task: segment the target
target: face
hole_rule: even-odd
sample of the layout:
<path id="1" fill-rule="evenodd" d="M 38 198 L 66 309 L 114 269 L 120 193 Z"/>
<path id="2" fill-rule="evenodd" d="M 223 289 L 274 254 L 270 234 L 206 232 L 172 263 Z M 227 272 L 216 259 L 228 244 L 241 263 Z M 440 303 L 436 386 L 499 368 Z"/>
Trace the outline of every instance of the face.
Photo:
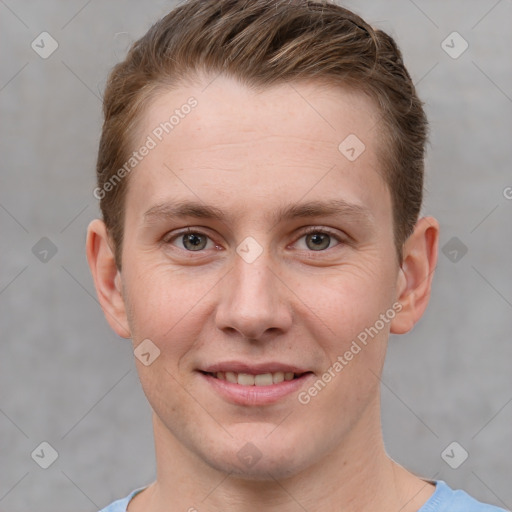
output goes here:
<path id="1" fill-rule="evenodd" d="M 394 244 L 390 193 L 382 177 L 382 164 L 377 157 L 378 139 L 377 111 L 369 99 L 356 92 L 304 82 L 253 92 L 221 76 L 212 82 L 164 93 L 154 100 L 141 123 L 140 146 L 151 136 L 156 143 L 129 176 L 120 281 L 134 348 L 145 340 L 150 353 L 158 356 L 149 366 L 136 361 L 142 386 L 155 413 L 155 427 L 159 437 L 171 439 L 208 466 L 254 479 L 292 475 L 320 464 L 326 457 L 347 452 L 366 438 L 378 422 L 378 384 L 395 307 L 399 270 Z M 198 101 L 194 108 L 181 110 L 182 116 L 169 133 L 154 130 L 192 96 Z M 340 145 L 352 133 L 351 144 Z"/>

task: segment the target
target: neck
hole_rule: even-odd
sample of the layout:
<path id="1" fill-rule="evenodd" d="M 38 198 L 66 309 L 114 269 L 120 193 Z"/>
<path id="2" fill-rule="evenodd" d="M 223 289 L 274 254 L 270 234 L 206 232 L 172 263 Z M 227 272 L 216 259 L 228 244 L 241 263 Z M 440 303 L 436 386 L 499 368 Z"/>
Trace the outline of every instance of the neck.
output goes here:
<path id="1" fill-rule="evenodd" d="M 329 453 L 305 470 L 283 479 L 275 479 L 269 473 L 269 479 L 264 481 L 247 480 L 238 475 L 224 473 L 212 468 L 181 444 L 167 429 L 155 415 L 153 419 L 157 460 L 157 481 L 130 503 L 129 512 L 167 512 L 177 510 L 208 512 L 255 512 L 263 510 L 285 512 L 328 510 L 336 509 L 345 512 L 358 512 L 369 510 L 412 512 L 418 510 L 433 492 L 434 487 L 406 471 L 387 456 L 382 439 L 379 408 L 369 408 L 365 417 L 360 418 L 361 425 L 355 426 L 336 450 Z"/>

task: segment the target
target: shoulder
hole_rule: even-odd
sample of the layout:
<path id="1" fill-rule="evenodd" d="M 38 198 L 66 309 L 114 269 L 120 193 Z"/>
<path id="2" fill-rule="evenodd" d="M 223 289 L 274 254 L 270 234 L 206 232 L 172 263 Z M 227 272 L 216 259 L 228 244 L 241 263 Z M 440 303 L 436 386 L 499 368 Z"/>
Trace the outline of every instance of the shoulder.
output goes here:
<path id="1" fill-rule="evenodd" d="M 418 512 L 507 512 L 503 509 L 492 505 L 481 503 L 473 498 L 463 490 L 453 490 L 443 481 L 436 481 L 436 489 L 434 493 L 428 501 Z"/>
<path id="2" fill-rule="evenodd" d="M 131 498 L 131 495 L 125 498 L 117 500 L 101 510 L 100 512 L 126 512 L 128 504 Z"/>
<path id="3" fill-rule="evenodd" d="M 133 491 L 127 496 L 112 503 L 106 507 L 100 510 L 99 512 L 126 512 L 129 503 L 134 496 L 146 488 L 144 486 L 143 488 L 137 489 Z"/>

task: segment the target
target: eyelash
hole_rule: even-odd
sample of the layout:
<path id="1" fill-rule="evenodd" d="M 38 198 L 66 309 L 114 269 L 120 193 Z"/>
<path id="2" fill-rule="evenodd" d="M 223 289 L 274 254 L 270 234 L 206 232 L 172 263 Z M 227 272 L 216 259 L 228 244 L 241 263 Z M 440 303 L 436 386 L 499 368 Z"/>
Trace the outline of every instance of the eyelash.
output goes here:
<path id="1" fill-rule="evenodd" d="M 345 245 L 349 242 L 330 229 L 322 227 L 311 226 L 304 229 L 297 239 L 297 241 L 309 234 L 325 234 L 335 239 L 338 243 L 336 246 L 321 250 L 316 251 L 312 250 L 307 251 L 311 253 L 324 253 L 338 245 Z M 207 233 L 191 228 L 187 228 L 180 231 L 169 238 L 165 237 L 163 240 L 164 244 L 170 244 L 181 236 L 188 234 L 194 234 L 204 236 L 213 241 Z M 190 251 L 186 249 L 178 248 L 188 253 L 195 253 L 193 252 L 201 253 L 205 251 L 205 249 L 197 251 Z"/>

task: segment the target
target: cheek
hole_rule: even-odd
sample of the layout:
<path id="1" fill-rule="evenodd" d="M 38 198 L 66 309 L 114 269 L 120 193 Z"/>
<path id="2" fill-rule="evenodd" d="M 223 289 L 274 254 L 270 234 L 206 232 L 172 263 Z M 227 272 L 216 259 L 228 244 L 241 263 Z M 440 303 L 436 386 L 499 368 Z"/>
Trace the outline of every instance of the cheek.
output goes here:
<path id="1" fill-rule="evenodd" d="M 129 319 L 134 337 L 138 339 L 145 338 L 154 339 L 155 343 L 161 342 L 165 339 L 175 339 L 179 345 L 179 339 L 185 339 L 183 330 L 196 328 L 202 324 L 194 321 L 209 290 L 214 287 L 218 278 L 204 274 L 200 276 L 194 276 L 193 273 L 170 269 L 168 265 L 145 265 L 132 262 L 130 269 L 130 273 L 124 276 L 125 288 L 125 296 L 129 305 Z"/>
<path id="2" fill-rule="evenodd" d="M 304 321 L 312 330 L 314 339 L 321 347 L 326 356 L 319 379 L 301 395 L 304 411 L 310 411 L 312 432 L 322 431 L 328 427 L 339 432 L 349 430 L 370 401 L 376 396 L 382 367 L 385 357 L 390 323 L 394 315 L 393 304 L 392 272 L 376 261 L 374 266 L 349 266 L 319 281 L 302 279 L 302 288 L 310 293 L 302 293 L 310 307 L 304 310 Z M 322 418 L 321 425 L 316 424 L 313 418 Z M 390 275 L 387 281 L 382 276 Z M 388 311 L 388 316 L 381 320 Z"/>
<path id="3" fill-rule="evenodd" d="M 307 308 L 304 312 L 314 322 L 323 327 L 323 338 L 332 340 L 333 348 L 340 348 L 345 344 L 356 337 L 362 330 L 373 325 L 381 313 L 385 313 L 392 305 L 394 295 L 393 278 L 393 270 L 377 259 L 376 260 L 341 266 L 327 275 L 318 276 L 305 274 L 300 276 L 296 276 L 297 289 Z"/>

